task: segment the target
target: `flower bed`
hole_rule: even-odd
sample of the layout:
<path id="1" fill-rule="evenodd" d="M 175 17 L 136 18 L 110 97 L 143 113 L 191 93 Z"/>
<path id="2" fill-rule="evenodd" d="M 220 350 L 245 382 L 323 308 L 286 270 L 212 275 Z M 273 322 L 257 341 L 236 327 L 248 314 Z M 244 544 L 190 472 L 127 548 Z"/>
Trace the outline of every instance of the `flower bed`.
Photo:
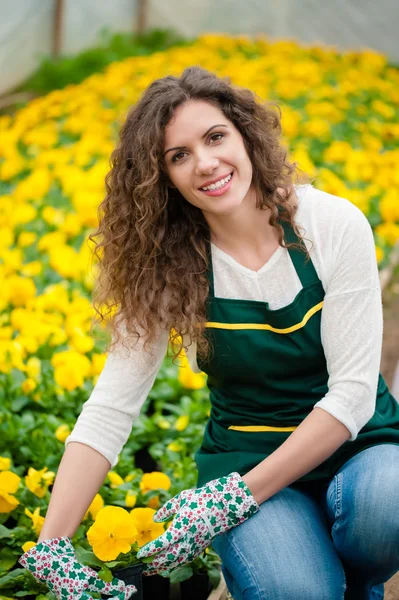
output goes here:
<path id="1" fill-rule="evenodd" d="M 194 63 L 231 78 L 234 83 L 252 88 L 261 98 L 276 99 L 282 108 L 285 142 L 301 168 L 312 176 L 316 187 L 351 200 L 366 214 L 375 234 L 378 262 L 383 269 L 389 262 L 392 247 L 399 238 L 399 125 L 395 108 L 399 101 L 399 71 L 388 65 L 384 56 L 370 51 L 339 53 L 332 48 L 302 47 L 291 41 L 271 42 L 265 39 L 204 35 L 191 46 L 114 63 L 104 73 L 91 76 L 82 83 L 34 100 L 13 117 L 0 117 L 0 275 L 2 282 L 0 309 L 0 594 L 8 598 L 19 592 L 41 599 L 51 596 L 16 563 L 19 555 L 37 541 L 47 508 L 51 486 L 64 449 L 63 444 L 104 365 L 105 332 L 99 327 L 92 336 L 89 331 L 93 313 L 89 297 L 93 284 L 87 236 L 97 226 L 96 210 L 104 195 L 104 178 L 109 168 L 108 160 L 126 111 L 154 78 L 181 71 Z M 197 482 L 193 453 L 200 444 L 210 405 L 203 375 L 193 375 L 188 366 L 178 368 L 167 357 L 115 469 L 109 473 L 73 538 L 80 560 L 100 568 L 107 579 L 110 569 L 135 562 L 135 549 L 160 533 L 160 526 L 152 523 L 151 515 L 166 499 Z M 218 579 L 217 558 L 211 551 L 174 574 L 175 581 L 183 580 L 195 572 L 207 571 L 216 586 Z M 91 534 L 99 527 L 104 514 L 108 533 L 115 533 L 122 522 L 131 532 L 128 545 L 114 535 L 112 541 L 97 547 Z"/>

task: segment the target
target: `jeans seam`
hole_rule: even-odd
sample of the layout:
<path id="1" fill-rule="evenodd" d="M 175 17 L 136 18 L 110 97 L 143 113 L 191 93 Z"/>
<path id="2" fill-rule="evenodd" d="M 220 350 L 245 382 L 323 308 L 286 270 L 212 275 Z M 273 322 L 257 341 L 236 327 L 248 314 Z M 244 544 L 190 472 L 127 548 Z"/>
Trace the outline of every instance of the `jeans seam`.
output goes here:
<path id="1" fill-rule="evenodd" d="M 333 526 L 332 531 L 336 530 L 339 525 L 339 520 L 342 514 L 342 483 L 343 473 L 339 472 L 334 478 L 335 482 L 335 501 L 334 505 L 335 521 Z"/>

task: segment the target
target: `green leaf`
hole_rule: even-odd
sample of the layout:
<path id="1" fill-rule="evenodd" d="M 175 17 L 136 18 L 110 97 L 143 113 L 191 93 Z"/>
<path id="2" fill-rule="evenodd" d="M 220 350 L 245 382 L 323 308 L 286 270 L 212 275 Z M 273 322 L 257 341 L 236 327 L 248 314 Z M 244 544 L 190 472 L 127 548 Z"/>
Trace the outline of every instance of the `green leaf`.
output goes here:
<path id="1" fill-rule="evenodd" d="M 112 574 L 111 570 L 104 565 L 98 573 L 98 577 L 104 581 L 107 582 L 111 582 L 113 578 L 113 574 Z"/>
<path id="2" fill-rule="evenodd" d="M 102 568 L 104 564 L 100 559 L 99 560 L 93 552 L 84 548 L 80 546 L 76 546 L 75 551 L 78 561 L 86 565 L 91 566 L 97 566 Z"/>
<path id="3" fill-rule="evenodd" d="M 191 567 L 187 566 L 182 566 L 184 567 L 180 567 L 173 570 L 170 576 L 170 580 L 172 584 L 181 582 L 190 579 L 193 575 L 193 570 Z"/>
<path id="4" fill-rule="evenodd" d="M 5 547 L 0 550 L 0 570 L 5 571 L 7 571 L 11 569 L 16 563 L 19 557 L 15 555 L 15 554 L 10 548 Z"/>
<path id="5" fill-rule="evenodd" d="M 0 577 L 0 589 L 4 589 L 8 587 L 15 586 L 19 583 L 22 583 L 25 579 L 27 574 L 25 569 L 21 568 L 20 569 L 16 569 L 6 575 Z"/>
<path id="6" fill-rule="evenodd" d="M 115 566 L 119 564 L 118 561 L 109 561 L 111 562 L 106 562 L 105 565 L 110 569 L 114 568 Z"/>
<path id="7" fill-rule="evenodd" d="M 6 527 L 4 525 L 0 525 L 0 539 L 6 538 L 7 537 L 11 537 L 11 530 L 10 530 Z"/>
<path id="8" fill-rule="evenodd" d="M 213 588 L 215 588 L 219 585 L 221 577 L 221 573 L 219 569 L 215 567 L 211 567 L 207 572 L 210 581 L 211 581 Z"/>

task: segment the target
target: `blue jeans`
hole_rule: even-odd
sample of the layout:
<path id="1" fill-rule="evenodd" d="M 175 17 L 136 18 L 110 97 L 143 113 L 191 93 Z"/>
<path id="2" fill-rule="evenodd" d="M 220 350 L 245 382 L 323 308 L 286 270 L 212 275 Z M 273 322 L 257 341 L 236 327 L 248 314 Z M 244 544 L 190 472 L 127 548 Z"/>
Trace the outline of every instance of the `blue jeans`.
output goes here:
<path id="1" fill-rule="evenodd" d="M 381 600 L 384 596 L 384 583 L 399 570 L 399 445 L 382 444 L 365 449 L 346 462 L 329 482 L 322 487 L 316 484 L 296 483 L 283 489 L 261 505 L 258 513 L 240 525 L 214 539 L 212 546 L 222 559 L 222 569 L 229 590 L 235 600 Z"/>

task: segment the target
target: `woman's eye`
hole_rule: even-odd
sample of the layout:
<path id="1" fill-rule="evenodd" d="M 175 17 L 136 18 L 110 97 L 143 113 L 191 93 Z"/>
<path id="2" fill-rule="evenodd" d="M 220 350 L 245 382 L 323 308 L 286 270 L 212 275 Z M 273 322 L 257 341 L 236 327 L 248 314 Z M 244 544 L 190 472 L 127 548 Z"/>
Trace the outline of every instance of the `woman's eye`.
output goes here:
<path id="1" fill-rule="evenodd" d="M 186 153 L 182 152 L 178 152 L 177 154 L 173 156 L 172 161 L 173 162 L 180 162 L 181 158 L 180 160 L 178 157 L 183 155 Z"/>
<path id="2" fill-rule="evenodd" d="M 215 137 L 219 139 L 216 139 L 216 141 L 219 141 L 220 138 L 223 138 L 225 136 L 221 133 L 214 133 L 216 134 L 212 134 L 210 138 L 212 140 L 214 140 Z"/>

